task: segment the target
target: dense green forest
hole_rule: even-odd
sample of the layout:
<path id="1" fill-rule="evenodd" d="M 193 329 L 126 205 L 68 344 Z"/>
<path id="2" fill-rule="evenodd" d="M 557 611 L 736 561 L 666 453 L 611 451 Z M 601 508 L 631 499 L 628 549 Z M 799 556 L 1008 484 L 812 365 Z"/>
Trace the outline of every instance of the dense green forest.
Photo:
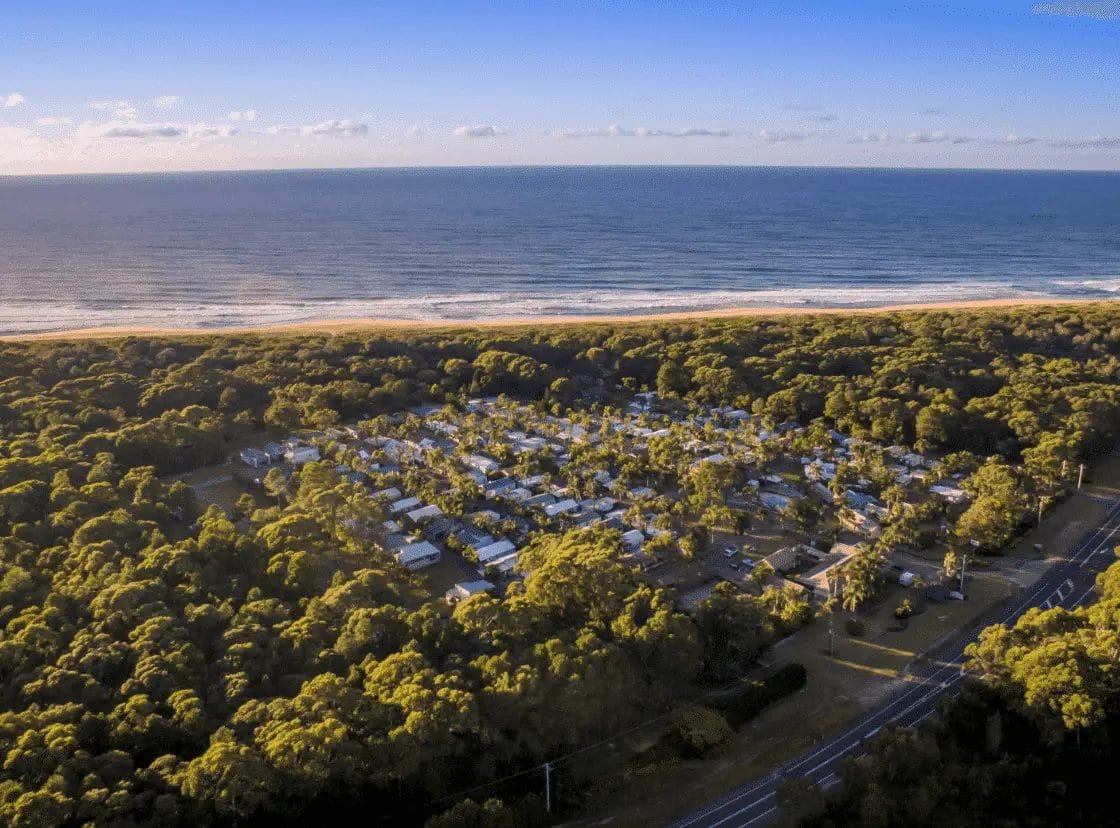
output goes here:
<path id="1" fill-rule="evenodd" d="M 590 530 L 538 536 L 525 551 L 525 579 L 500 598 L 481 594 L 452 607 L 435 599 L 368 538 L 367 527 L 385 517 L 365 487 L 339 475 L 331 463 L 308 464 L 267 507 L 229 513 L 197 504 L 189 487 L 168 477 L 220 461 L 251 438 L 393 414 L 423 402 L 461 404 L 472 396 L 504 393 L 554 411 L 623 405 L 634 391 L 654 390 L 685 405 L 736 404 L 774 425 L 791 419 L 960 459 L 999 455 L 988 501 L 1025 508 L 1018 495 L 1058 489 L 1076 464 L 1114 446 L 1120 414 L 1120 307 L 1101 305 L 1047 309 L 810 316 L 476 330 L 382 332 L 333 336 L 226 336 L 0 344 L 0 821 L 16 826 L 276 824 L 355 818 L 392 824 L 531 824 L 542 819 L 538 781 L 496 789 L 505 802 L 460 803 L 473 789 L 614 733 L 695 697 L 703 683 L 740 674 L 754 664 L 784 619 L 767 601 L 720 592 L 689 613 L 624 561 L 617 532 Z M 1091 610 L 1037 615 L 1006 636 L 990 634 L 975 655 L 989 683 L 965 695 L 934 735 L 899 734 L 849 774 L 849 798 L 806 812 L 805 819 L 858 822 L 889 783 L 891 752 L 912 750 L 912 796 L 950 808 L 965 777 L 994 814 L 1005 800 L 997 787 L 1009 778 L 1038 801 L 1091 756 L 1108 760 L 1115 721 L 1116 591 L 1112 576 L 1103 601 Z M 1089 701 L 1057 700 L 1062 688 L 1038 688 L 1029 672 L 1085 668 Z M 917 791 L 939 753 L 953 758 L 937 791 Z M 1068 651 L 1075 664 L 1039 659 L 1023 666 L 1024 650 Z M 1060 770 L 1045 786 L 1030 782 L 1042 772 L 1035 763 Z"/>

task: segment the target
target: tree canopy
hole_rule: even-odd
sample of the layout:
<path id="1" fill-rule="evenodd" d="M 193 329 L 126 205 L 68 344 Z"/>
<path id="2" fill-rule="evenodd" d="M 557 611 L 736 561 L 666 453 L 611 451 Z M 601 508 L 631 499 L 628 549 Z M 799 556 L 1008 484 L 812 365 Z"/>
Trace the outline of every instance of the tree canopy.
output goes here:
<path id="1" fill-rule="evenodd" d="M 203 507 L 177 475 L 214 464 L 253 439 L 395 415 L 421 403 L 460 406 L 475 395 L 506 393 L 543 411 L 570 413 L 623 406 L 639 390 L 659 391 L 687 410 L 718 404 L 746 408 L 772 429 L 793 418 L 817 435 L 828 430 L 936 452 L 978 472 L 973 500 L 957 532 L 994 548 L 1015 532 L 1038 497 L 1067 482 L 1075 465 L 1114 445 L 1120 413 L 1120 315 L 1109 305 L 1032 310 L 784 317 L 478 330 L 387 331 L 326 337 L 231 335 L 0 344 L 0 821 L 10 825 L 271 824 L 377 817 L 408 824 L 448 810 L 435 825 L 523 824 L 532 809 L 459 794 L 665 712 L 699 684 L 733 678 L 752 665 L 777 630 L 797 623 L 805 608 L 777 589 L 756 597 L 720 589 L 690 613 L 625 561 L 617 532 L 594 530 L 539 535 L 523 552 L 525 580 L 500 596 L 478 595 L 451 607 L 431 595 L 368 536 L 384 511 L 369 490 L 326 461 L 265 479 L 267 506 L 241 500 L 233 513 Z M 1003 734 L 1036 732 L 1057 752 L 1073 730 L 1093 744 L 1113 722 L 1111 647 L 1104 601 L 1086 613 L 1043 613 L 985 639 L 973 654 L 994 679 L 974 716 L 1001 710 Z M 723 469 L 714 463 L 683 476 L 683 496 L 709 527 L 726 522 Z M 683 461 L 672 436 L 622 466 L 628 480 L 668 473 Z M 916 763 L 934 751 L 920 734 L 909 755 Z M 877 553 L 867 552 L 868 583 Z"/>

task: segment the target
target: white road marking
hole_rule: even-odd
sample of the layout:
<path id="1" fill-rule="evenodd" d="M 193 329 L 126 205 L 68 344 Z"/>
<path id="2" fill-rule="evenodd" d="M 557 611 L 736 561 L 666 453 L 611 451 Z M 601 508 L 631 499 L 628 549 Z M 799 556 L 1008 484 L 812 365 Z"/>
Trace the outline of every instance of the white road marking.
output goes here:
<path id="1" fill-rule="evenodd" d="M 1074 603 L 1075 607 L 1081 604 L 1087 596 L 1091 594 L 1096 588 L 1095 584 L 1086 589 L 1085 591 Z"/>
<path id="2" fill-rule="evenodd" d="M 932 708 L 917 719 L 912 723 L 911 728 L 917 725 L 934 714 L 936 712 L 936 708 Z"/>
<path id="3" fill-rule="evenodd" d="M 761 814 L 742 824 L 744 826 L 750 825 L 768 816 L 772 813 L 777 810 L 777 806 L 774 806 L 769 809 Z M 714 824 L 718 825 L 719 823 Z"/>

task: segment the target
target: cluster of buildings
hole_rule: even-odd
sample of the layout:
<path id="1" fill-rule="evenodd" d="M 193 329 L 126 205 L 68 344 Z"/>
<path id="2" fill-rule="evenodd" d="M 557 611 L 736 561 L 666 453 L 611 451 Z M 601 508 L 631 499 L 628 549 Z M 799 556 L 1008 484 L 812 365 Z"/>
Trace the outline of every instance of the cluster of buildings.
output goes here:
<path id="1" fill-rule="evenodd" d="M 254 469 L 266 469 L 272 466 L 282 464 L 297 468 L 307 463 L 321 460 L 320 449 L 305 437 L 292 436 L 279 443 L 275 442 L 267 442 L 261 447 L 248 447 L 241 450 L 239 455 L 243 464 Z"/>
<path id="2" fill-rule="evenodd" d="M 479 579 L 457 584 L 465 589 L 493 589 L 495 582 L 518 577 L 518 553 L 533 532 L 602 525 L 620 530 L 626 554 L 646 569 L 658 564 L 648 553 L 651 539 L 684 532 L 680 514 L 670 520 L 668 507 L 682 498 L 681 483 L 674 475 L 635 472 L 631 460 L 649 455 L 656 440 L 672 441 L 681 476 L 713 463 L 728 467 L 733 482 L 723 496 L 728 507 L 781 520 L 796 501 L 810 497 L 853 543 L 878 538 L 889 507 L 882 501 L 883 475 L 915 496 L 940 498 L 948 506 L 959 506 L 968 498 L 954 477 L 943 479 L 934 460 L 898 447 L 878 447 L 833 431 L 809 447 L 803 425 L 791 421 L 767 430 L 748 411 L 722 406 L 700 413 L 664 403 L 654 393 L 636 394 L 625 410 L 610 415 L 588 412 L 563 418 L 495 398 L 471 400 L 462 412 L 424 405 L 381 421 L 375 434 L 369 424 L 331 429 L 241 451 L 241 462 L 257 471 L 279 464 L 287 470 L 328 456 L 350 480 L 367 484 L 387 515 L 374 540 L 408 570 L 420 570 L 453 555 L 462 570 L 476 570 Z M 816 589 L 827 581 L 829 570 L 848 561 L 855 547 L 839 541 L 824 553 L 810 544 L 784 548 L 766 558 L 777 573 L 797 570 L 800 583 Z M 877 457 L 877 484 L 859 473 L 869 452 Z M 431 484 L 408 492 L 406 482 L 419 479 Z"/>

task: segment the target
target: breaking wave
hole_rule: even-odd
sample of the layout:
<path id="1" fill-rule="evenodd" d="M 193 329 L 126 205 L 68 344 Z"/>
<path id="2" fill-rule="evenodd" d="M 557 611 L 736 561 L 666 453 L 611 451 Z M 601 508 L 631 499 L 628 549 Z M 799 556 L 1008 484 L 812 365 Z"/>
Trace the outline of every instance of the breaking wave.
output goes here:
<path id="1" fill-rule="evenodd" d="M 1031 291 L 1000 283 L 934 283 L 904 287 L 830 287 L 735 291 L 662 291 L 644 290 L 608 291 L 468 293 L 394 298 L 313 300 L 296 302 L 200 303 L 130 303 L 126 306 L 89 306 L 78 304 L 9 303 L 0 307 L 0 333 L 11 335 L 120 326 L 163 329 L 213 329 L 266 326 L 318 321 L 359 319 L 434 322 L 501 321 L 545 317 L 620 317 L 682 312 L 718 311 L 741 308 L 869 308 L 908 304 L 1024 298 L 1069 298 L 1068 291 Z"/>

